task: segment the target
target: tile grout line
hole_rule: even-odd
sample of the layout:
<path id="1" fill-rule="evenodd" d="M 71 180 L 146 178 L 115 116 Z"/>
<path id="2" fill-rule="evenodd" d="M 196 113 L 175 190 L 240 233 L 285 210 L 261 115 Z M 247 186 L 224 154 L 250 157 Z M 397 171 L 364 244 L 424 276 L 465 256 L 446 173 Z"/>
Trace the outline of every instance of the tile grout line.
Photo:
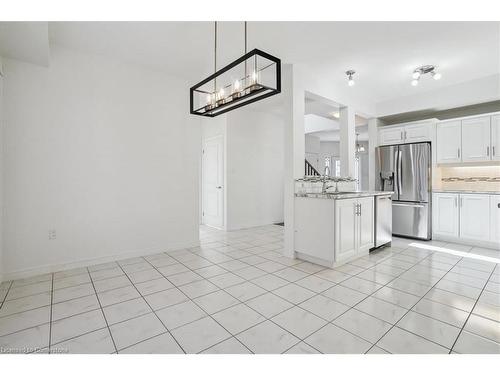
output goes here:
<path id="1" fill-rule="evenodd" d="M 460 257 L 455 263 L 452 268 L 444 273 L 439 279 L 439 280 L 432 284 L 427 292 L 419 298 L 419 300 L 415 303 L 394 323 L 391 328 L 380 337 L 372 346 L 369 350 L 370 350 L 375 346 L 403 319 L 419 302 L 424 299 L 427 294 L 452 270 L 464 257 Z M 411 333 L 426 340 L 431 342 L 444 348 L 447 349 L 446 347 L 431 340 L 413 332 L 407 330 L 401 327 L 396 327 Z M 435 254 L 433 250 L 432 253 L 425 257 L 422 261 Z"/>
<path id="2" fill-rule="evenodd" d="M 107 329 L 111 339 L 116 352 L 118 352 L 116 344 L 110 329 L 106 316 L 104 313 L 104 311 L 98 294 L 95 287 L 94 282 L 91 276 L 90 271 L 87 267 L 87 271 L 92 285 L 94 289 L 95 295 L 98 302 L 99 303 L 100 311 L 105 321 Z"/>
<path id="3" fill-rule="evenodd" d="M 309 343 L 305 342 L 305 340 L 329 324 L 332 324 L 341 329 L 371 344 L 371 342 L 360 336 L 348 330 L 333 323 L 337 319 L 348 312 L 353 310 L 360 311 L 354 308 L 356 306 L 368 298 L 371 297 L 378 291 L 401 276 L 401 274 L 394 277 L 391 280 L 384 284 L 380 284 L 373 281 L 362 279 L 373 283 L 381 285 L 381 287 L 377 289 L 373 292 L 367 295 L 361 300 L 356 303 L 352 306 L 349 305 L 349 309 L 348 309 L 331 320 L 325 325 L 316 330 L 307 336 L 301 341 L 312 347 L 322 353 L 322 352 Z M 359 273 L 348 278 L 340 282 L 335 284 L 335 286 L 339 285 L 352 290 L 365 294 L 364 293 L 341 284 L 342 283 L 350 279 L 367 270 L 370 270 L 375 267 L 382 262 L 378 262 L 373 265 L 365 269 Z M 406 272 L 417 265 L 423 260 L 429 256 L 430 254 L 423 258 L 402 273 Z M 361 312 L 380 320 L 384 321 L 383 320 L 370 314 L 361 311 Z M 407 249 L 403 249 L 403 251 L 397 254 L 403 253 L 402 252 Z M 375 344 L 367 350 L 369 351 Z M 334 300 L 335 301 L 340 303 L 340 301 Z M 389 257 L 391 259 L 393 255 Z M 383 301 L 389 303 L 391 302 Z M 402 306 L 394 305 L 400 307 Z M 330 289 L 334 287 L 328 288 Z M 377 299 L 379 298 L 373 297 Z"/>
<path id="4" fill-rule="evenodd" d="M 149 303 L 140 292 L 130 278 L 123 270 L 123 268 L 119 265 L 120 269 L 121 269 L 132 284 L 137 292 L 151 310 L 151 311 L 156 317 L 160 322 L 166 330 L 167 332 L 177 344 L 186 355 L 186 351 L 182 347 L 178 342 L 176 338 L 175 338 L 167 327 L 164 323 L 159 317 L 156 312 L 151 306 Z M 144 257 L 143 259 L 147 262 L 152 266 Z M 118 354 L 118 348 L 116 351 L 117 351 Z M 124 349 L 119 349 L 122 350 Z"/>
<path id="5" fill-rule="evenodd" d="M 495 266 L 491 272 L 474 304 L 469 313 L 460 330 L 459 333 L 454 341 L 449 353 L 450 354 L 451 354 L 455 346 L 467 323 L 473 313 L 474 309 L 479 301 L 479 300 L 492 276 L 497 268 L 498 268 L 498 264 Z M 478 335 L 478 336 L 483 337 L 482 335 Z"/>
<path id="6" fill-rule="evenodd" d="M 54 283 L 54 275 L 52 272 L 51 277 L 51 285 L 50 304 L 49 324 L 48 353 L 49 354 L 51 354 L 51 346 L 52 342 L 51 338 L 52 332 L 52 321 L 53 307 L 53 303 Z"/>
<path id="7" fill-rule="evenodd" d="M 206 310 L 205 310 L 197 303 L 186 294 L 177 286 L 170 281 L 166 276 L 164 276 L 177 290 L 185 296 L 185 297 L 189 299 L 187 300 L 192 302 L 206 314 L 207 315 L 203 317 L 192 322 L 188 323 L 185 324 L 175 328 L 174 330 L 183 326 L 189 324 L 207 317 L 209 317 L 213 320 L 221 327 L 232 337 L 229 338 L 233 338 L 235 339 L 251 352 L 253 352 L 245 345 L 239 340 L 230 332 L 215 319 L 213 318 L 211 314 L 208 314 Z M 173 338 L 182 350 L 186 353 L 184 349 L 173 335 L 169 332 Z M 204 276 L 199 275 L 203 279 L 210 282 L 213 286 L 214 285 L 221 290 L 223 290 L 222 289 L 208 280 L 203 277 Z M 152 265 L 149 261 L 145 259 L 153 268 L 159 272 L 154 265 Z M 162 320 L 158 317 L 158 318 L 166 328 L 166 327 Z M 207 350 L 209 348 L 205 348 L 201 351 Z M 215 344 L 213 345 L 216 345 L 222 342 L 222 341 Z M 184 301 L 180 303 L 183 303 L 187 301 Z M 164 308 L 171 307 L 169 306 L 168 306 Z M 190 284 L 189 282 L 188 284 L 184 284 L 186 285 Z M 212 293 L 206 293 L 208 294 L 206 295 L 210 294 Z"/>

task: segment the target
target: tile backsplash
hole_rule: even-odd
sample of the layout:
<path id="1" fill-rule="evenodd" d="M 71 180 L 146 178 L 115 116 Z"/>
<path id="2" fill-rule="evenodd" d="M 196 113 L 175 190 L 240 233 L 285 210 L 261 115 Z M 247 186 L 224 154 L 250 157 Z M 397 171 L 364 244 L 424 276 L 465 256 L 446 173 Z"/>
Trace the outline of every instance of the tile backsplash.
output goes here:
<path id="1" fill-rule="evenodd" d="M 449 167 L 441 167 L 440 170 L 440 188 L 444 190 L 463 190 L 486 191 L 500 191 L 500 165 L 493 165 L 491 166 L 471 166 Z"/>

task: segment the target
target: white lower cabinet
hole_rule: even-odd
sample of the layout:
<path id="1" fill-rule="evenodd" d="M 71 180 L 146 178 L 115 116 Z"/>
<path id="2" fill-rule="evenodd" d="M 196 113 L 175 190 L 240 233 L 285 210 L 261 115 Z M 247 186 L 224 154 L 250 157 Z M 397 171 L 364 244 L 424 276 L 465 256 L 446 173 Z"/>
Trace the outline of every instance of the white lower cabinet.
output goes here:
<path id="1" fill-rule="evenodd" d="M 500 195 L 496 196 L 491 195 L 490 198 L 490 237 L 491 241 L 495 243 L 500 244 Z"/>
<path id="2" fill-rule="evenodd" d="M 374 198 L 371 197 L 367 198 L 362 198 L 358 199 L 359 209 L 358 226 L 359 224 L 358 233 L 359 238 L 358 243 L 358 251 L 363 252 L 367 251 L 374 247 L 374 229 L 375 225 L 374 220 Z"/>
<path id="3" fill-rule="evenodd" d="M 367 197 L 365 198 L 338 200 L 335 207 L 335 262 L 342 262 L 354 256 L 358 253 L 367 251 L 374 246 L 374 197 Z"/>
<path id="4" fill-rule="evenodd" d="M 368 253 L 370 249 L 374 247 L 374 196 L 349 199 L 330 199 L 299 197 L 295 197 L 294 249 L 299 258 L 315 262 L 327 266 L 332 266 L 336 263 L 345 261 Z"/>
<path id="5" fill-rule="evenodd" d="M 357 200 L 345 199 L 347 200 L 339 200 L 336 202 L 335 213 L 335 261 L 341 261 L 350 258 L 356 254 L 357 250 L 357 218 L 358 220 L 357 211 Z"/>
<path id="6" fill-rule="evenodd" d="M 498 247 L 500 243 L 500 196 L 496 195 L 481 194 L 453 193 L 433 193 L 433 235 L 438 238 L 462 240 L 469 243 L 474 244 L 478 242 L 483 245 L 491 243 L 494 247 Z"/>
<path id="7" fill-rule="evenodd" d="M 433 219 L 432 221 L 433 233 L 439 235 L 457 237 L 459 236 L 459 211 L 458 202 L 459 198 L 458 194 L 438 193 L 433 195 Z"/>
<path id="8" fill-rule="evenodd" d="M 464 239 L 484 241 L 490 239 L 490 199 L 489 195 L 469 194 L 460 194 L 460 237 Z"/>

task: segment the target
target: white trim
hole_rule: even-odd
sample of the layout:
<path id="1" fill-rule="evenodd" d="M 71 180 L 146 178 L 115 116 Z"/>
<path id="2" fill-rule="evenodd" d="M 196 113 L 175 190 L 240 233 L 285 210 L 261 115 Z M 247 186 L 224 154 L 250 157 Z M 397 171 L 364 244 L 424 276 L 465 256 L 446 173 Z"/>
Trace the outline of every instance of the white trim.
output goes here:
<path id="1" fill-rule="evenodd" d="M 75 268 L 85 267 L 102 263 L 121 260 L 135 257 L 155 254 L 164 252 L 166 253 L 177 250 L 199 246 L 200 242 L 198 241 L 191 242 L 176 243 L 165 246 L 169 249 L 165 251 L 165 247 L 161 248 L 153 248 L 102 257 L 91 258 L 73 262 L 53 264 L 27 268 L 2 274 L 4 280 L 13 280 L 40 275 L 48 273 L 63 271 Z"/>
<path id="2" fill-rule="evenodd" d="M 487 117 L 496 115 L 500 114 L 500 112 L 496 111 L 498 112 L 491 112 L 473 115 L 471 115 L 460 117 L 453 118 L 442 120 L 438 120 L 438 123 L 443 123 L 455 121 L 460 120 L 478 118 L 483 117 Z"/>
<path id="3" fill-rule="evenodd" d="M 400 127 L 405 126 L 417 125 L 422 124 L 433 124 L 439 122 L 441 122 L 436 118 L 428 118 L 430 119 L 420 120 L 414 121 L 401 123 L 388 125 L 378 124 L 378 129 L 388 129 Z"/>
<path id="4" fill-rule="evenodd" d="M 436 240 L 445 242 L 449 242 L 459 244 L 468 245 L 474 247 L 482 247 L 495 250 L 500 250 L 500 244 L 493 242 L 486 241 L 470 240 L 449 236 L 446 236 L 435 234 L 432 235 L 432 240 Z"/>

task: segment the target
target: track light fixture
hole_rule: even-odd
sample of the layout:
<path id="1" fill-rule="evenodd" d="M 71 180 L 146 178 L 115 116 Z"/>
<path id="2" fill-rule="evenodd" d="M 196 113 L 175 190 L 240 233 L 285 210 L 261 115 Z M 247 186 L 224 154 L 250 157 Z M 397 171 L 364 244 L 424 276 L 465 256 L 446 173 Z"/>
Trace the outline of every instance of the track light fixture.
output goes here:
<path id="1" fill-rule="evenodd" d="M 348 77 L 348 85 L 350 86 L 354 86 L 355 84 L 355 80 L 354 82 L 353 76 L 356 72 L 353 70 L 349 70 L 345 72 Z"/>
<path id="2" fill-rule="evenodd" d="M 436 71 L 437 67 L 433 65 L 425 65 L 415 69 L 412 74 L 412 78 L 411 85 L 413 86 L 417 86 L 421 77 L 422 76 L 426 74 L 430 74 L 434 80 L 439 80 L 441 77 L 441 73 L 440 73 Z"/>

